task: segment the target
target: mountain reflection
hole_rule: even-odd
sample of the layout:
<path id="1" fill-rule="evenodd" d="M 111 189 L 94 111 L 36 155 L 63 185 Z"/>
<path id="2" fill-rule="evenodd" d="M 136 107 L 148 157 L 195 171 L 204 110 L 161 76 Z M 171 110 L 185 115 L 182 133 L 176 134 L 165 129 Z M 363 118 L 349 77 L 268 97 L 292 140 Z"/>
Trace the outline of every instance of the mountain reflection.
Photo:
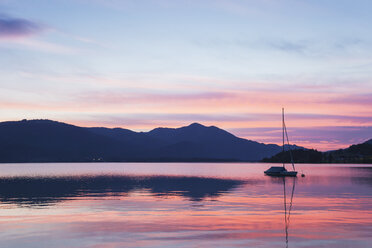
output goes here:
<path id="1" fill-rule="evenodd" d="M 352 182 L 358 184 L 365 184 L 371 186 L 372 186 L 372 167 L 355 167 L 350 169 L 358 172 L 359 173 L 355 176 L 351 178 Z"/>
<path id="2" fill-rule="evenodd" d="M 41 206 L 47 206 L 62 201 L 71 200 L 82 197 L 124 196 L 135 190 L 148 190 L 152 195 L 157 197 L 173 195 L 180 196 L 192 201 L 201 201 L 207 197 L 217 197 L 242 184 L 244 181 L 229 179 L 194 177 L 162 176 L 141 177 L 121 176 L 84 176 L 82 177 L 16 177 L 0 178 L 0 202 L 7 204 L 17 204 L 24 207 Z"/>

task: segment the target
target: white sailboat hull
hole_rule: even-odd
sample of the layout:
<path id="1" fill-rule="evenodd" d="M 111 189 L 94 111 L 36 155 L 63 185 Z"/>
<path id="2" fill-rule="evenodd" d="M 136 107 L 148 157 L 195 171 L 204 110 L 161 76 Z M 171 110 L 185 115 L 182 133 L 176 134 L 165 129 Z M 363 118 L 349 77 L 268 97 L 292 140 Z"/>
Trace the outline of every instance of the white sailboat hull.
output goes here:
<path id="1" fill-rule="evenodd" d="M 283 171 L 275 172 L 267 170 L 267 171 L 264 172 L 266 175 L 271 176 L 288 177 L 296 177 L 297 175 L 297 171 Z"/>

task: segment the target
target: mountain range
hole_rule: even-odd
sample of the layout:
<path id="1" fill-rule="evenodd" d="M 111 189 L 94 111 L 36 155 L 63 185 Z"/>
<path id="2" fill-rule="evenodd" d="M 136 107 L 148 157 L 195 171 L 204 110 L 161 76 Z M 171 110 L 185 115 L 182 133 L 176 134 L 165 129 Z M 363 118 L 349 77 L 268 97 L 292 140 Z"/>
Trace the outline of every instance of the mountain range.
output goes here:
<path id="1" fill-rule="evenodd" d="M 281 147 L 274 144 L 265 144 L 237 137 L 230 133 L 214 126 L 206 126 L 196 123 L 180 128 L 156 128 L 148 132 L 136 132 L 126 129 L 119 128 L 89 127 L 80 127 L 60 122 L 48 120 L 24 120 L 20 121 L 0 122 L 0 162 L 4 163 L 21 162 L 91 162 L 95 161 L 116 162 L 183 162 L 230 161 L 259 161 L 264 158 L 272 156 L 281 151 Z M 294 145 L 292 148 L 301 148 Z"/>

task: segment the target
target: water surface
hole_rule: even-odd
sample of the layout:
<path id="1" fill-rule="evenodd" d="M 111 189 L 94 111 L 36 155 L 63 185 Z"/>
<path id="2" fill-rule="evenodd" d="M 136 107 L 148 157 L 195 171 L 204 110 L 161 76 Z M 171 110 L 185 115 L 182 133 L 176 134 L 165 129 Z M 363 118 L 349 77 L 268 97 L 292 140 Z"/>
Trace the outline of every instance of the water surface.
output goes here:
<path id="1" fill-rule="evenodd" d="M 82 163 L 56 164 L 0 164 L 0 247 L 209 247 L 370 247 L 372 228 L 372 165 L 298 165 L 298 170 L 305 173 L 307 177 L 289 178 L 275 178 L 264 176 L 263 172 L 270 164 L 237 163 Z"/>

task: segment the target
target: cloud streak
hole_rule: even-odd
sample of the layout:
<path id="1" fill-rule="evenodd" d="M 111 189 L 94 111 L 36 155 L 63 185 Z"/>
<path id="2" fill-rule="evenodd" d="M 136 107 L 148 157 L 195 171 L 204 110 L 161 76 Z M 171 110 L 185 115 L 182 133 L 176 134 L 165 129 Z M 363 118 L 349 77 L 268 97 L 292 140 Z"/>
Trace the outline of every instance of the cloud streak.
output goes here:
<path id="1" fill-rule="evenodd" d="M 43 27 L 35 22 L 26 19 L 16 18 L 12 18 L 8 17 L 0 16 L 0 38 L 15 38 L 29 36 L 39 33 L 43 31 Z"/>
<path id="2" fill-rule="evenodd" d="M 309 127 L 292 127 L 288 129 L 291 142 L 309 148 L 313 148 L 324 151 L 345 148 L 352 144 L 356 144 L 364 142 L 367 140 L 372 138 L 372 125 L 367 125 L 365 126 L 331 126 Z M 275 143 L 280 144 L 281 140 L 281 131 L 280 127 L 267 127 L 263 128 L 257 127 L 251 128 L 231 128 L 230 131 L 238 136 L 248 138 L 266 143 Z"/>

